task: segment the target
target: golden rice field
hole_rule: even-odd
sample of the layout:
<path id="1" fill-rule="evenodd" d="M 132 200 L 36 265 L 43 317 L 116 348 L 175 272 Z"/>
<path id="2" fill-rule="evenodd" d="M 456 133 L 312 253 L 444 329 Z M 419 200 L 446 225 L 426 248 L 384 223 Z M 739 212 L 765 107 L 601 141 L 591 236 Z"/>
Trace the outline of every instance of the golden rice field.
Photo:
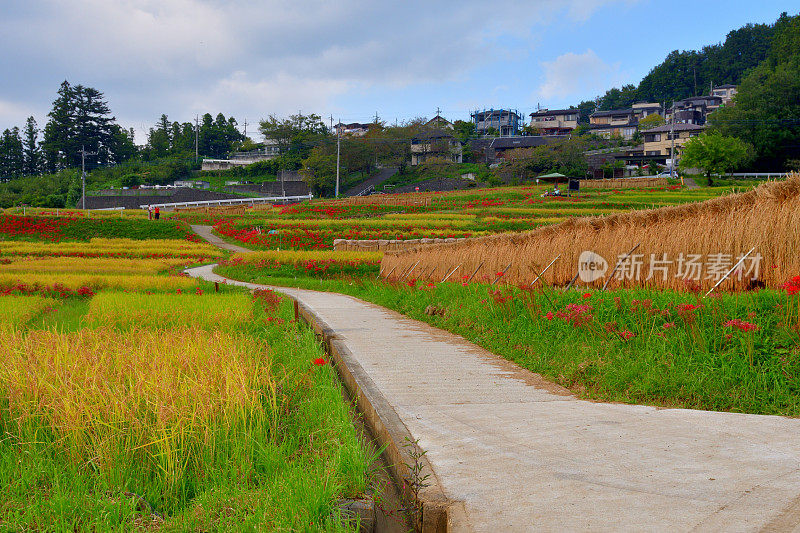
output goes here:
<path id="1" fill-rule="evenodd" d="M 28 272 L 35 273 L 42 272 L 63 273 L 76 272 L 98 274 L 113 272 L 119 274 L 158 274 L 181 266 L 186 263 L 186 259 L 174 258 L 146 259 L 94 257 L 85 258 L 77 257 L 62 257 L 29 256 L 13 260 L 7 264 L 0 264 L 0 273 L 11 273 Z"/>
<path id="2" fill-rule="evenodd" d="M 186 290 L 193 289 L 199 286 L 196 279 L 180 276 L 164 276 L 129 274 L 106 274 L 50 272 L 0 272 L 0 291 L 22 284 L 31 287 L 46 287 L 61 286 L 74 291 L 86 286 L 94 291 L 107 289 L 124 290 L 157 291 L 173 291 L 177 289 Z"/>
<path id="3" fill-rule="evenodd" d="M 111 292 L 94 295 L 85 306 L 37 297 L 0 297 L 0 344 L 3 348 L 0 386 L 0 530 L 97 531 L 157 530 L 178 531 L 246 530 L 285 531 L 354 531 L 358 525 L 341 518 L 335 502 L 364 493 L 369 459 L 353 427 L 338 384 L 311 330 L 290 321 L 291 306 L 275 297 L 266 301 L 228 289 L 218 294 L 154 294 Z M 42 313 L 82 316 L 40 329 L 31 319 Z"/>
<path id="4" fill-rule="evenodd" d="M 606 259 L 612 268 L 619 258 L 639 246 L 629 264 L 637 264 L 642 273 L 638 283 L 659 288 L 685 288 L 684 279 L 677 270 L 681 256 L 698 255 L 707 262 L 716 254 L 726 256 L 728 265 L 753 248 L 753 258 L 760 258 L 758 272 L 750 271 L 741 281 L 733 278 L 726 282 L 725 289 L 759 286 L 777 287 L 800 271 L 800 179 L 800 175 L 795 174 L 785 181 L 765 183 L 750 191 L 689 204 L 603 216 L 572 218 L 559 224 L 517 234 L 502 234 L 449 244 L 440 244 L 384 254 L 382 272 L 393 272 L 390 279 L 400 279 L 413 270 L 459 268 L 458 276 L 479 270 L 478 279 L 494 280 L 499 272 L 505 272 L 502 278 L 505 283 L 527 284 L 536 279 L 535 271 L 540 271 L 554 259 L 560 256 L 543 278 L 546 282 L 558 286 L 566 285 L 577 276 L 579 255 L 585 251 L 593 251 Z M 671 260 L 673 269 L 669 275 L 658 273 L 650 279 L 646 279 L 652 267 L 665 260 Z M 699 281 L 705 287 L 714 281 L 704 277 Z M 748 280 L 750 275 L 756 275 L 756 281 Z M 637 284 L 630 280 L 626 285 Z"/>
<path id="5" fill-rule="evenodd" d="M 208 257 L 212 258 L 224 256 L 223 252 L 210 244 L 195 243 L 187 240 L 142 240 L 94 238 L 87 242 L 63 242 L 59 243 L 14 241 L 0 241 L 0 257 L 5 256 L 32 255 L 52 256 L 87 255 L 91 256 L 102 255 L 119 255 L 129 257 L 162 257 L 166 256 L 187 257 Z"/>
<path id="6" fill-rule="evenodd" d="M 380 262 L 383 256 L 382 252 L 335 251 L 331 250 L 267 250 L 247 253 L 239 253 L 231 255 L 231 260 L 246 263 L 255 263 L 267 261 L 282 264 L 290 264 L 295 265 L 302 262 L 315 261 L 329 261 L 363 263 Z"/>

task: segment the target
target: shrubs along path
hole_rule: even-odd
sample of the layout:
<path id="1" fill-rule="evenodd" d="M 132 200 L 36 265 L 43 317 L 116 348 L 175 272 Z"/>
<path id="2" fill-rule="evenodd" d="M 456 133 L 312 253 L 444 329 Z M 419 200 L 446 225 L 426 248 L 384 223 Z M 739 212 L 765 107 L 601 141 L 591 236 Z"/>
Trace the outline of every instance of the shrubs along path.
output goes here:
<path id="1" fill-rule="evenodd" d="M 512 530 L 677 530 L 792 529 L 800 526 L 800 516 L 793 512 L 800 490 L 800 420 L 781 417 L 589 402 L 578 399 L 537 376 L 456 336 L 406 318 L 378 306 L 341 294 L 282 288 L 283 292 L 300 301 L 343 341 L 362 370 L 427 455 L 435 477 L 448 499 L 463 504 L 465 524 L 477 531 Z M 232 281 L 213 274 L 213 265 L 188 270 L 192 276 L 256 288 L 261 286 Z"/>

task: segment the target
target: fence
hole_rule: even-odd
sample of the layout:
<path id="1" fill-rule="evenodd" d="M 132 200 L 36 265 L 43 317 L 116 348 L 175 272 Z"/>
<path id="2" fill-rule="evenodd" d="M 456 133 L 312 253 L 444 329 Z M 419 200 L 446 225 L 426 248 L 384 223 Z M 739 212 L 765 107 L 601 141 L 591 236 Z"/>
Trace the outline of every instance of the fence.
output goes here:
<path id="1" fill-rule="evenodd" d="M 656 188 L 668 186 L 668 182 L 666 178 L 658 177 L 633 177 L 631 178 L 603 179 L 593 180 L 581 180 L 580 185 L 581 189 L 610 189 L 633 188 Z"/>
<path id="2" fill-rule="evenodd" d="M 244 206 L 249 205 L 296 202 L 306 200 L 310 200 L 314 197 L 310 194 L 305 196 L 289 196 L 271 197 L 249 198 L 241 198 L 214 200 L 187 202 L 179 202 L 141 205 L 140 208 L 145 209 L 149 207 L 157 207 L 164 209 L 187 207 L 226 206 L 240 205 Z"/>

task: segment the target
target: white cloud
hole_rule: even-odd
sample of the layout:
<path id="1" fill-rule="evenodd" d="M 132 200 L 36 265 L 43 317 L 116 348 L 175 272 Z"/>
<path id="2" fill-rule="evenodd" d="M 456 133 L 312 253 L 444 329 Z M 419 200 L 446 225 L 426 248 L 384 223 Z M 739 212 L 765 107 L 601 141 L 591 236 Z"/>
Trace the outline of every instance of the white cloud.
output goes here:
<path id="1" fill-rule="evenodd" d="M 598 93 L 602 92 L 614 85 L 619 85 L 624 78 L 619 62 L 609 64 L 604 62 L 593 50 L 589 49 L 580 55 L 571 52 L 560 55 L 555 60 L 542 63 L 544 74 L 544 81 L 538 90 L 538 95 L 545 99 L 563 99 L 575 94 Z"/>
<path id="2" fill-rule="evenodd" d="M 22 129 L 26 118 L 35 114 L 33 110 L 28 105 L 21 103 L 2 100 L 0 98 L 0 131 L 15 125 Z"/>
<path id="3" fill-rule="evenodd" d="M 93 86 L 105 92 L 114 114 L 140 129 L 144 121 L 152 124 L 162 112 L 183 121 L 198 111 L 223 112 L 237 116 L 288 112 L 297 109 L 327 111 L 339 95 L 369 90 L 396 90 L 414 86 L 436 87 L 446 82 L 460 82 L 487 65 L 500 61 L 527 60 L 519 50 L 529 53 L 545 25 L 564 18 L 580 24 L 602 7 L 637 0 L 495 0 L 489 16 L 485 1 L 463 0 L 459 3 L 412 0 L 397 2 L 366 0 L 261 0 L 31 0 L 5 9 L 0 22 L 0 48 L 11 52 L 0 56 L 0 70 L 16 73 L 0 81 L 0 96 L 38 108 L 48 107 L 61 80 Z M 551 94 L 560 83 L 560 63 L 566 54 L 550 64 L 544 90 Z M 0 110 L 0 120 L 11 120 L 16 114 Z"/>

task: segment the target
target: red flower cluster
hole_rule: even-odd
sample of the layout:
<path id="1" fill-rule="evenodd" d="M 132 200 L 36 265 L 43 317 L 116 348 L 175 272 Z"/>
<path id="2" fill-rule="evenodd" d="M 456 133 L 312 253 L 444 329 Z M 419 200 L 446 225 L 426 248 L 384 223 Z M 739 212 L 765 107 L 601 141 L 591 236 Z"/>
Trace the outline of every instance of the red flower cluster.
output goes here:
<path id="1" fill-rule="evenodd" d="M 312 360 L 312 364 L 316 366 L 322 366 L 326 364 L 328 362 L 323 358 L 316 358 Z"/>
<path id="2" fill-rule="evenodd" d="M 39 294 L 40 295 L 55 298 L 67 298 L 77 296 L 89 297 L 96 293 L 89 287 L 83 286 L 75 290 L 58 283 L 56 283 L 50 286 L 46 285 L 18 283 L 0 289 L 0 296 L 9 296 Z"/>
<path id="3" fill-rule="evenodd" d="M 797 295 L 800 291 L 800 276 L 795 276 L 789 281 L 780 286 L 786 291 L 788 295 Z"/>
<path id="4" fill-rule="evenodd" d="M 733 319 L 725 322 L 725 327 L 730 327 L 738 329 L 744 332 L 750 332 L 755 331 L 759 329 L 755 324 L 738 319 Z"/>
<path id="5" fill-rule="evenodd" d="M 591 313 L 593 307 L 588 304 L 568 304 L 564 309 L 556 312 L 555 316 L 562 319 L 566 322 L 574 327 L 578 327 L 591 321 L 593 317 Z"/>
<path id="6" fill-rule="evenodd" d="M 56 242 L 60 240 L 62 232 L 62 227 L 70 223 L 69 218 L 41 217 L 26 217 L 11 215 L 0 216 L 0 234 L 6 235 L 12 237 L 35 237 L 41 239 Z"/>

